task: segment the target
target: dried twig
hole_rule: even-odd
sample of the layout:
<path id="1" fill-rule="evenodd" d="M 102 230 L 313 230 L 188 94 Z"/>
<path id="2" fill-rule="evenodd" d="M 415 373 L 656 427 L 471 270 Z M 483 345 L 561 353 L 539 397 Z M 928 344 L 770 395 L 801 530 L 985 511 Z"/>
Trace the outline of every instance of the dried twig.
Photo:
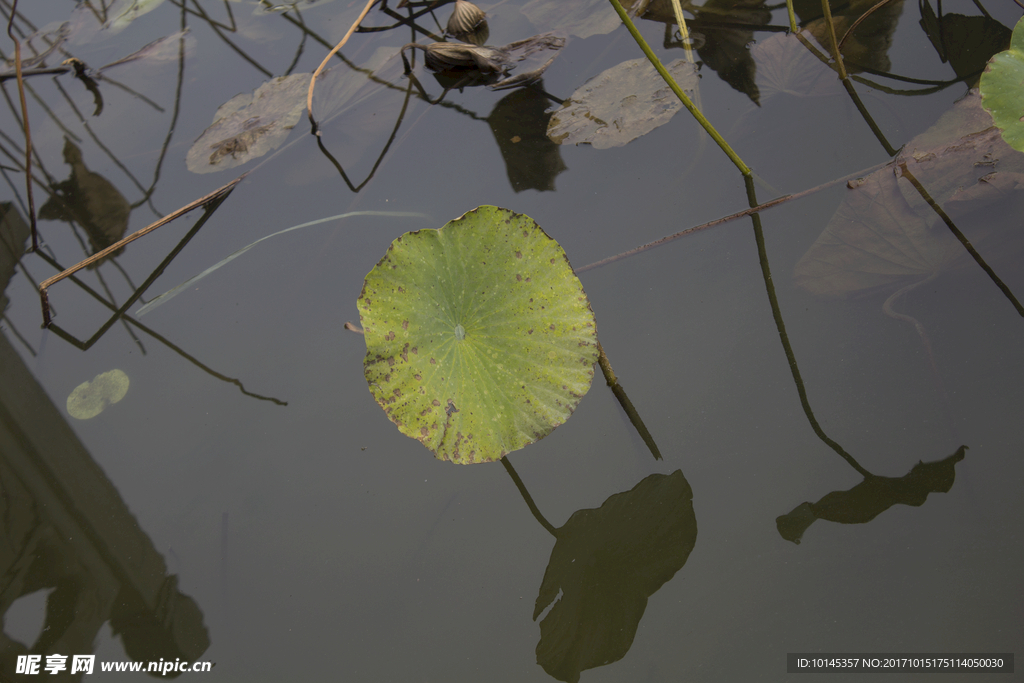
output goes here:
<path id="1" fill-rule="evenodd" d="M 837 184 L 848 181 L 855 178 L 864 176 L 887 165 L 883 163 L 870 168 L 862 170 L 856 173 L 832 180 L 810 189 L 793 194 L 782 196 L 764 203 L 718 219 L 696 226 L 639 246 L 635 248 L 575 269 L 576 274 L 600 267 L 642 252 L 655 247 L 661 246 L 681 237 L 768 209 L 791 200 L 804 197 Z"/>
<path id="2" fill-rule="evenodd" d="M 13 32 L 13 22 L 17 12 L 17 0 L 14 0 L 11 6 L 7 30 L 8 35 L 14 43 L 15 49 L 15 70 L 17 82 L 25 136 L 25 168 L 29 218 L 31 230 L 32 242 L 31 251 L 38 250 L 38 243 L 37 224 L 34 200 L 32 188 L 31 167 L 32 145 L 23 77 L 20 42 Z"/>
<path id="3" fill-rule="evenodd" d="M 368 0 L 366 5 L 356 20 L 349 29 L 341 40 L 328 54 L 314 72 L 311 79 L 307 94 L 307 111 L 313 134 L 319 135 L 318 126 L 312 112 L 312 101 L 313 93 L 317 79 L 319 75 L 331 59 L 347 42 L 377 0 Z"/>
<path id="4" fill-rule="evenodd" d="M 105 258 L 135 240 L 189 212 L 221 197 L 227 193 L 248 174 L 243 174 L 220 188 L 188 204 L 159 220 L 87 258 L 40 283 L 39 288 L 44 321 L 44 327 L 50 326 L 51 320 L 47 289 L 51 286 L 82 269 Z"/>

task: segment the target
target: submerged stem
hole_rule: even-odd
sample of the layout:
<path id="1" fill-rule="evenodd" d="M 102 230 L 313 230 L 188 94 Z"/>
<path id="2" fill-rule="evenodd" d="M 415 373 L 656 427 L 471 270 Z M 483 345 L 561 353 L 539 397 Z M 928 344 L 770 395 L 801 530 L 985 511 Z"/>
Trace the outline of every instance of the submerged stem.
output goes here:
<path id="1" fill-rule="evenodd" d="M 821 0 L 822 8 L 829 36 L 830 45 L 840 78 L 846 80 L 848 77 L 840 51 L 830 7 L 829 0 Z"/>

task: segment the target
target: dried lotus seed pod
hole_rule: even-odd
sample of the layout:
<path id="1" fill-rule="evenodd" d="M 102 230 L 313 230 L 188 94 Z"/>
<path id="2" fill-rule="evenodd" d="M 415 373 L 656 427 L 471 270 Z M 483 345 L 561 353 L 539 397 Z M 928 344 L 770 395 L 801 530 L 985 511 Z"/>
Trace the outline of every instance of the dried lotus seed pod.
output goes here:
<path id="1" fill-rule="evenodd" d="M 447 32 L 452 35 L 468 34 L 472 32 L 485 21 L 485 13 L 478 7 L 467 0 L 456 0 L 455 6 L 447 25 Z"/>

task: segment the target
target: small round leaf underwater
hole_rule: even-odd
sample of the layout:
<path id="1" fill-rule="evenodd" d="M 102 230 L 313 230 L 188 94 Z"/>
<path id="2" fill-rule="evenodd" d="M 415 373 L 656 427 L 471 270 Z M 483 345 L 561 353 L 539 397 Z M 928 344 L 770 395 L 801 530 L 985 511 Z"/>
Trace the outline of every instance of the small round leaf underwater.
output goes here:
<path id="1" fill-rule="evenodd" d="M 529 217 L 492 206 L 481 206 L 437 230 L 425 229 L 400 236 L 366 278 L 358 306 L 367 344 L 364 371 L 371 393 L 400 431 L 424 444 L 440 459 L 463 464 L 492 461 L 538 440 L 566 421 L 591 385 L 598 354 L 595 319 L 585 293 L 562 248 Z"/>

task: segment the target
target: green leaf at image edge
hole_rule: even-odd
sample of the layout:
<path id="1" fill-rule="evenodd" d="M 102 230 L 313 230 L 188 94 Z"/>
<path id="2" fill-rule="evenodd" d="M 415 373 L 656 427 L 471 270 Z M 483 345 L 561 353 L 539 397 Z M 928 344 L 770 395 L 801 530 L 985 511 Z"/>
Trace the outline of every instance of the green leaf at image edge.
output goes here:
<path id="1" fill-rule="evenodd" d="M 492 206 L 481 206 L 437 230 L 422 230 L 401 235 L 366 278 L 358 306 L 367 344 L 364 371 L 371 393 L 400 431 L 427 446 L 440 459 L 465 464 L 496 460 L 545 436 L 567 419 L 590 387 L 598 354 L 595 322 L 589 301 L 562 248 L 529 217 Z"/>
<path id="2" fill-rule="evenodd" d="M 995 123 L 1001 129 L 1004 140 L 1014 149 L 1024 152 L 1024 17 L 1015 26 L 1012 34 L 1010 48 L 995 55 L 990 62 L 982 76 L 980 85 L 984 108 L 990 112 Z"/>

